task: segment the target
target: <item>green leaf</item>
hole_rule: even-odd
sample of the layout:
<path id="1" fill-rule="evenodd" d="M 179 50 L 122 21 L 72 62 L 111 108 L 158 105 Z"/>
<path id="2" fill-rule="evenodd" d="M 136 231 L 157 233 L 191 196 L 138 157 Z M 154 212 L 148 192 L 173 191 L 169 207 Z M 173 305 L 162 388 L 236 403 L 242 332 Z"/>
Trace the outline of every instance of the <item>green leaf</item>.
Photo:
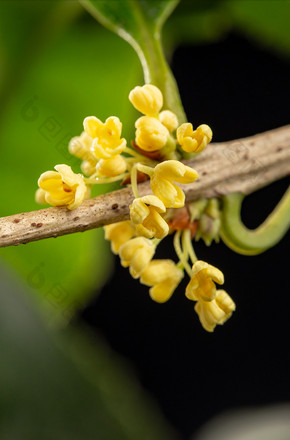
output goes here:
<path id="1" fill-rule="evenodd" d="M 260 43 L 279 53 L 289 55 L 290 51 L 290 35 L 289 31 L 290 13 L 290 8 L 289 1 L 281 0 L 245 0 L 226 1 L 226 12 L 231 18 L 234 28 L 240 30 L 251 38 L 256 40 Z"/>
<path id="2" fill-rule="evenodd" d="M 104 26 L 109 28 L 123 38 L 129 41 L 133 46 L 137 44 L 141 47 L 145 45 L 145 38 L 151 39 L 153 34 L 160 33 L 162 27 L 165 21 L 177 5 L 180 0 L 126 0 L 118 1 L 96 0 L 79 0 Z"/>
<path id="3" fill-rule="evenodd" d="M 37 180 L 41 173 L 54 167 L 57 163 L 66 163 L 71 166 L 75 172 L 80 172 L 80 161 L 68 154 L 68 142 L 70 138 L 81 133 L 83 119 L 89 115 L 95 115 L 103 120 L 112 115 L 119 116 L 123 124 L 123 134 L 129 141 L 134 130 L 133 109 L 128 100 L 129 91 L 139 82 L 141 70 L 134 53 L 128 45 L 116 36 L 96 25 L 95 21 L 81 18 L 60 35 L 26 66 L 25 81 L 21 81 L 22 69 L 18 70 L 19 81 L 13 85 L 10 97 L 0 120 L 1 174 L 0 215 L 5 216 L 41 208 L 34 202 L 34 195 L 37 188 Z M 29 285 L 34 291 L 36 300 L 42 303 L 51 319 L 67 320 L 78 309 L 83 307 L 108 277 L 111 267 L 111 254 L 108 243 L 104 241 L 103 230 L 99 229 L 11 248 L 1 248 L 0 258 L 8 262 L 21 274 L 25 284 Z M 17 33 L 17 28 L 12 27 L 5 30 L 5 41 L 9 40 L 6 32 Z M 99 185 L 93 194 L 105 192 L 109 188 Z M 5 21 L 5 9 L 0 1 L 1 20 Z M 6 58 L 7 68 L 9 72 L 15 59 L 11 55 L 11 64 Z M 19 37 L 19 46 L 24 34 L 23 28 Z M 113 53 L 114 57 L 108 57 L 107 53 Z"/>
<path id="4" fill-rule="evenodd" d="M 80 0 L 81 4 L 101 23 L 106 27 L 116 33 L 130 43 L 137 53 L 140 59 L 144 74 L 145 82 L 154 84 L 162 91 L 164 100 L 164 106 L 177 114 L 180 123 L 184 122 L 186 119 L 175 80 L 165 59 L 160 39 L 161 30 L 164 23 L 176 6 L 179 0 L 125 0 L 119 1 L 93 0 Z"/>
<path id="5" fill-rule="evenodd" d="M 6 106 L 25 80 L 27 72 L 30 66 L 35 60 L 39 58 L 45 49 L 64 32 L 67 27 L 79 16 L 82 11 L 77 2 L 67 2 L 61 0 L 57 2 L 37 2 L 27 0 L 20 2 L 0 2 L 0 36 L 1 48 L 0 52 L 1 64 L 0 91 L 0 99 L 1 103 L 0 116 L 5 112 Z"/>
<path id="6" fill-rule="evenodd" d="M 280 54 L 289 55 L 290 51 L 290 35 L 288 30 L 290 17 L 290 12 L 289 1 L 285 0 L 237 0 L 233 1 L 229 0 L 193 0 L 190 2 L 181 0 L 178 6 L 168 21 L 164 29 L 167 44 L 171 49 L 180 44 L 202 44 L 216 41 L 230 31 L 242 33 L 252 40 Z"/>
<path id="7" fill-rule="evenodd" d="M 7 276 L 7 271 L 0 265 L 0 320 L 1 324 L 0 339 L 1 360 L 0 367 L 0 409 L 0 440 L 52 440 L 61 440 L 65 439 L 76 440 L 144 440 L 171 439 L 176 438 L 172 430 L 166 423 L 153 401 L 139 386 L 130 367 L 118 358 L 105 344 L 101 339 L 78 327 L 61 334 L 52 333 L 43 327 L 42 321 L 31 306 L 26 294 L 17 283 Z"/>
<path id="8" fill-rule="evenodd" d="M 230 17 L 225 12 L 225 8 L 223 0 L 192 0 L 191 2 L 185 1 L 181 1 L 176 9 L 168 21 L 164 29 L 164 37 L 167 44 L 171 49 L 171 50 L 182 44 L 194 44 L 194 45 L 214 42 L 222 37 L 232 26 Z"/>

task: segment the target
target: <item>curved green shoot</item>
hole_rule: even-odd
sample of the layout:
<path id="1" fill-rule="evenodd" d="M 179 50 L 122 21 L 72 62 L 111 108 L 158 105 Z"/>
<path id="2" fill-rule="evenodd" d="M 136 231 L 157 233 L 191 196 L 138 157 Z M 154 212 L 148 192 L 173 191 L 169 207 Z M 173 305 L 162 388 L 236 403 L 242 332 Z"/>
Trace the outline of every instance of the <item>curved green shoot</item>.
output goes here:
<path id="1" fill-rule="evenodd" d="M 261 253 L 277 244 L 283 237 L 290 227 L 290 187 L 289 187 L 278 204 L 272 212 L 260 226 L 253 230 L 246 228 L 241 219 L 241 208 L 244 195 L 237 193 L 231 194 L 224 196 L 223 201 L 222 223 L 221 236 L 226 245 L 237 252 L 247 255 L 255 255 Z"/>

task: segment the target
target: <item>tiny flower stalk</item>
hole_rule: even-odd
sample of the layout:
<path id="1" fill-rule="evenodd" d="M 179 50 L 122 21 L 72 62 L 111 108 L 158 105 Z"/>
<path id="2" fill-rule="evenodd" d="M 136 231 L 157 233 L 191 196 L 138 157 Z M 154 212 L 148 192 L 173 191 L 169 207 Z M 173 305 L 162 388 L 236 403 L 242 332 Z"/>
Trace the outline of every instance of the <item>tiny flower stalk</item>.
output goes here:
<path id="1" fill-rule="evenodd" d="M 177 231 L 174 236 L 174 240 L 173 241 L 174 247 L 176 254 L 179 258 L 178 267 L 185 269 L 189 277 L 191 276 L 191 268 L 189 263 L 188 262 L 188 252 L 186 247 L 182 249 L 181 242 L 181 231 Z"/>
<path id="2" fill-rule="evenodd" d="M 243 223 L 241 219 L 241 208 L 244 195 L 239 193 L 231 194 L 223 197 L 222 223 L 221 228 L 221 236 L 224 242 L 236 252 L 247 255 L 256 255 L 263 252 L 277 244 L 284 236 L 290 226 L 290 187 L 289 187 L 273 211 L 268 217 L 260 226 L 253 230 L 249 230 Z"/>

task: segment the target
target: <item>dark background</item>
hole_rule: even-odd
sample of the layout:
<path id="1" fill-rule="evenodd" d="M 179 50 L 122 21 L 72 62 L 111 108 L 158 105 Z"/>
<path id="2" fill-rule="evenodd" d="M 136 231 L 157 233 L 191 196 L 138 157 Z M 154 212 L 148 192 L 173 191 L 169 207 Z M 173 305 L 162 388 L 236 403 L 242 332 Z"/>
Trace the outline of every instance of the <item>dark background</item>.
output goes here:
<path id="1" fill-rule="evenodd" d="M 195 247 L 198 256 L 221 269 L 225 276 L 225 289 L 236 302 L 237 310 L 224 326 L 218 326 L 212 335 L 204 331 L 193 308 L 193 303 L 185 299 L 184 292 L 188 279 L 184 280 L 168 303 L 161 305 L 155 303 L 149 298 L 148 288 L 130 277 L 128 270 L 120 266 L 119 257 L 115 257 L 115 272 L 97 299 L 86 308 L 80 318 L 102 334 L 112 347 L 131 362 L 141 383 L 156 399 L 166 417 L 184 439 L 188 439 L 207 421 L 221 412 L 229 409 L 289 401 L 290 394 L 289 323 L 290 292 L 288 268 L 289 234 L 277 246 L 261 255 L 253 257 L 239 256 L 221 243 L 207 247 L 202 243 L 197 243 Z M 289 83 L 290 65 L 288 61 L 247 40 L 241 35 L 231 34 L 218 43 L 201 46 L 180 47 L 175 53 L 172 62 L 172 69 L 177 80 L 188 120 L 194 124 L 207 123 L 212 127 L 216 142 L 244 137 L 285 125 L 289 122 Z M 283 179 L 247 197 L 243 206 L 243 219 L 248 227 L 256 227 L 275 206 L 289 183 L 288 179 Z M 157 257 L 175 258 L 170 237 L 159 247 Z"/>

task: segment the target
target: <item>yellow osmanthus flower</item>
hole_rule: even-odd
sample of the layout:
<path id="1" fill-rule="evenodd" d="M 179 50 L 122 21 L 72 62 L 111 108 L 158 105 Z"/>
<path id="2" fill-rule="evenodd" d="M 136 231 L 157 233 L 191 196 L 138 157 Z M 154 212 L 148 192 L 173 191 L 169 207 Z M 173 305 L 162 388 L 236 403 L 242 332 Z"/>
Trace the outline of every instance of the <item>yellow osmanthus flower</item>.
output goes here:
<path id="1" fill-rule="evenodd" d="M 163 97 L 161 92 L 155 85 L 147 84 L 141 87 L 137 86 L 131 91 L 129 95 L 129 100 L 137 110 L 146 115 L 151 116 L 156 116 L 159 112 L 163 105 Z"/>
<path id="2" fill-rule="evenodd" d="M 198 173 L 193 169 L 176 160 L 170 160 L 159 163 L 155 168 L 150 182 L 153 193 L 162 201 L 167 208 L 179 208 L 184 206 L 185 200 L 185 195 L 181 188 L 172 182 L 184 184 L 190 183 L 194 181 L 198 178 Z"/>
<path id="3" fill-rule="evenodd" d="M 159 115 L 159 119 L 162 124 L 167 128 L 169 132 L 172 132 L 177 129 L 178 125 L 178 119 L 176 115 L 172 111 L 168 110 L 163 110 Z"/>
<path id="4" fill-rule="evenodd" d="M 73 155 L 81 159 L 82 159 L 81 169 L 83 173 L 89 176 L 93 174 L 96 170 L 96 165 L 98 161 L 91 149 L 93 141 L 92 137 L 88 135 L 84 130 L 80 136 L 76 136 L 71 139 L 69 143 L 69 152 Z"/>
<path id="5" fill-rule="evenodd" d="M 39 188 L 36 193 L 36 201 L 40 203 L 45 202 L 53 206 L 66 206 L 71 210 L 77 208 L 82 203 L 84 199 L 88 198 L 90 194 L 89 188 L 87 187 L 81 174 L 75 174 L 70 167 L 64 164 L 61 164 L 54 167 L 57 171 L 48 171 L 44 173 L 39 177 L 38 182 Z"/>
<path id="6" fill-rule="evenodd" d="M 111 249 L 114 254 L 118 254 L 120 247 L 129 240 L 136 235 L 136 231 L 130 221 L 124 221 L 104 226 L 105 234 L 105 239 L 110 240 L 111 244 Z"/>
<path id="7" fill-rule="evenodd" d="M 100 159 L 96 167 L 96 171 L 99 176 L 103 176 L 112 177 L 117 176 L 125 172 L 127 168 L 127 165 L 125 159 L 120 155 L 116 155 L 108 159 Z"/>
<path id="8" fill-rule="evenodd" d="M 170 136 L 168 129 L 157 119 L 153 117 L 149 116 L 143 116 L 136 120 L 135 124 L 136 130 L 135 141 L 138 146 L 142 149 L 146 151 L 156 151 L 162 149 L 167 142 L 169 134 Z"/>
<path id="9" fill-rule="evenodd" d="M 183 277 L 183 271 L 177 267 L 173 260 L 152 260 L 148 265 L 141 275 L 140 282 L 145 285 L 152 286 L 149 291 L 150 297 L 155 301 L 159 303 L 163 303 L 170 299 L 171 296 Z"/>
<path id="10" fill-rule="evenodd" d="M 126 267 L 130 266 L 130 273 L 133 278 L 138 278 L 144 271 L 151 260 L 155 252 L 156 246 L 148 239 L 144 237 L 137 237 L 131 239 L 123 244 L 119 249 L 119 255 L 121 259 L 121 264 Z"/>
<path id="11" fill-rule="evenodd" d="M 178 127 L 176 134 L 178 142 L 181 146 L 184 151 L 190 153 L 197 153 L 201 152 L 212 139 L 212 131 L 208 125 L 204 124 L 200 125 L 196 130 L 193 130 L 193 127 L 191 123 L 185 123 Z"/>
<path id="12" fill-rule="evenodd" d="M 118 118 L 113 116 L 106 119 L 105 123 L 104 123 L 94 116 L 90 116 L 85 118 L 84 123 L 84 127 L 85 131 L 93 140 L 91 148 L 97 159 L 109 159 L 118 154 L 120 154 L 125 150 L 126 146 L 126 140 L 121 137 L 122 124 Z"/>
<path id="13" fill-rule="evenodd" d="M 140 198 L 136 198 L 130 206 L 130 216 L 133 223 L 138 233 L 143 236 L 148 238 L 152 238 L 154 237 L 160 239 L 164 238 L 169 232 L 169 227 L 167 223 L 160 214 L 165 213 L 166 209 L 162 201 L 157 197 L 153 195 L 148 195 Z"/>
<path id="14" fill-rule="evenodd" d="M 80 136 L 76 136 L 71 139 L 69 143 L 69 152 L 73 155 L 79 158 L 84 160 L 87 159 L 91 149 L 93 140 L 91 136 L 90 136 L 84 131 L 83 131 Z"/>
<path id="15" fill-rule="evenodd" d="M 81 164 L 81 170 L 85 175 L 90 176 L 96 172 L 96 166 L 98 161 L 97 160 L 93 161 L 89 160 L 83 160 Z"/>
<path id="16" fill-rule="evenodd" d="M 236 307 L 235 304 L 229 295 L 223 290 L 217 290 L 215 298 L 211 301 L 207 301 L 199 300 L 195 306 L 195 310 L 199 317 L 201 323 L 204 329 L 212 333 L 217 324 L 221 325 L 230 318 L 232 314 Z"/>
<path id="17" fill-rule="evenodd" d="M 203 261 L 199 260 L 194 263 L 192 267 L 192 277 L 188 285 L 187 285 L 185 294 L 188 299 L 197 301 L 200 300 L 207 301 L 211 301 L 215 298 L 216 292 L 216 287 L 214 283 L 223 284 L 224 282 L 224 276 L 222 272 L 214 266 L 210 265 Z"/>

